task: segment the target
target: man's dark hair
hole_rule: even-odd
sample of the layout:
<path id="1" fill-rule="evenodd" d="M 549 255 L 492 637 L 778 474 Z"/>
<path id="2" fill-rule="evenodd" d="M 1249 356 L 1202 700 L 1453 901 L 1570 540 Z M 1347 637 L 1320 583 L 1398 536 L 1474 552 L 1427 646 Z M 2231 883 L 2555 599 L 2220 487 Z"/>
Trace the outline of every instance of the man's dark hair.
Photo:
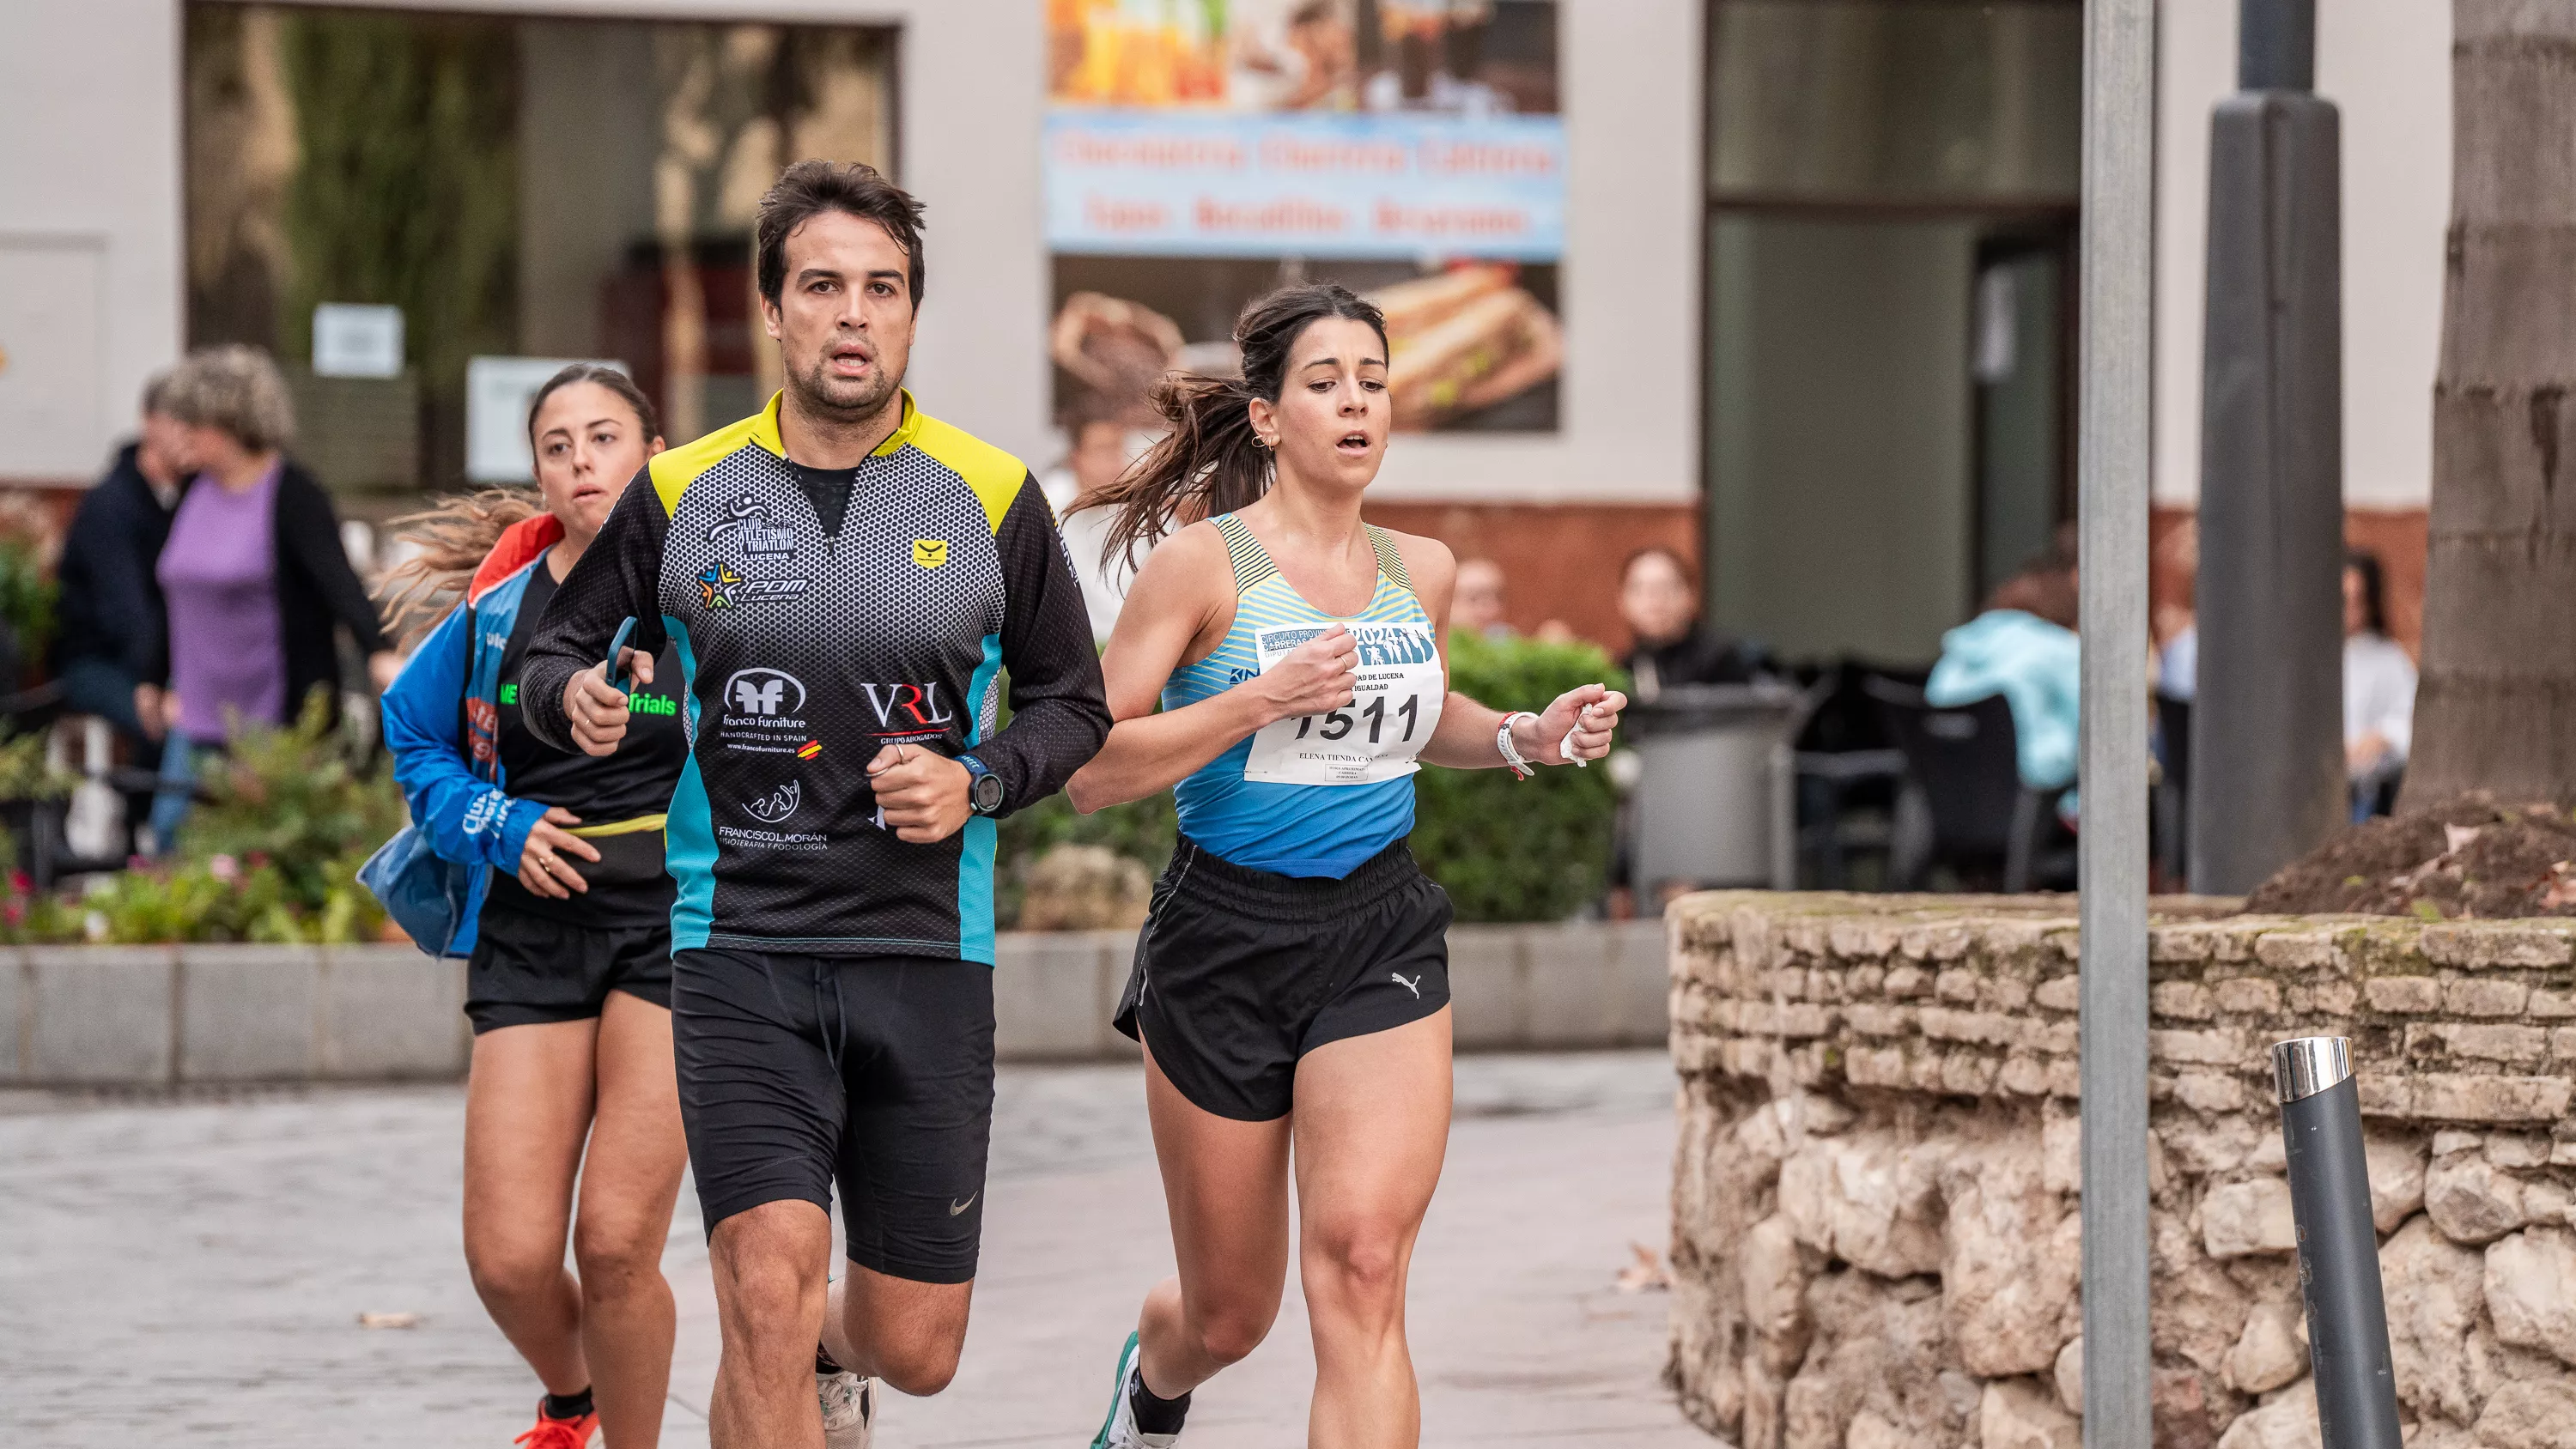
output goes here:
<path id="1" fill-rule="evenodd" d="M 865 163 L 836 164 L 811 158 L 789 166 L 761 199 L 756 226 L 756 269 L 759 294 L 772 305 L 780 301 L 785 280 L 784 249 L 787 237 L 801 224 L 822 213 L 836 211 L 878 224 L 905 251 L 909 265 L 908 285 L 912 304 L 916 312 L 924 291 L 924 261 L 920 238 L 922 204 Z"/>

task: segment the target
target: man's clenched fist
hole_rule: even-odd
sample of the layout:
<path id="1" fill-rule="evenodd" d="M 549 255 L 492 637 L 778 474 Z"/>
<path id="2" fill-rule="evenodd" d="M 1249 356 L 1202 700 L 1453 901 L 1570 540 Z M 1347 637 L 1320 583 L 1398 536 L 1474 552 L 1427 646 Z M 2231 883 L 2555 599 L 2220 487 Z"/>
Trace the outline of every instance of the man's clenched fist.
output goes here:
<path id="1" fill-rule="evenodd" d="M 871 786 L 886 825 L 894 829 L 899 839 L 913 843 L 934 843 L 958 832 L 969 817 L 972 776 L 963 764 L 916 745 L 888 744 L 867 765 Z"/>
<path id="2" fill-rule="evenodd" d="M 605 663 L 578 672 L 566 685 L 563 703 L 574 740 L 583 753 L 598 758 L 614 753 L 625 734 L 629 723 L 628 694 L 607 683 Z M 620 669 L 640 685 L 653 682 L 653 662 L 651 656 L 629 648 L 620 654 Z"/>

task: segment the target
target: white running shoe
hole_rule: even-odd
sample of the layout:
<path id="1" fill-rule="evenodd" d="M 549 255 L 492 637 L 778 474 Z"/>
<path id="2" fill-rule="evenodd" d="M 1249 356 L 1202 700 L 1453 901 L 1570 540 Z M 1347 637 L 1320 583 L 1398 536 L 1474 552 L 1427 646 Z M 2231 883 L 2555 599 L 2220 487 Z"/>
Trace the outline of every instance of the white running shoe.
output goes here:
<path id="1" fill-rule="evenodd" d="M 848 1370 L 833 1374 L 816 1373 L 816 1385 L 821 1411 L 826 1449 L 871 1449 L 874 1402 L 874 1382 Z"/>
<path id="2" fill-rule="evenodd" d="M 1139 1371 L 1137 1365 L 1141 1350 L 1138 1336 L 1131 1333 L 1119 1356 L 1115 1384 L 1113 1405 L 1099 1433 L 1092 1442 L 1091 1449 L 1170 1449 L 1178 1443 L 1179 1433 L 1148 1434 L 1139 1430 L 1134 1423 L 1130 1386 Z"/>

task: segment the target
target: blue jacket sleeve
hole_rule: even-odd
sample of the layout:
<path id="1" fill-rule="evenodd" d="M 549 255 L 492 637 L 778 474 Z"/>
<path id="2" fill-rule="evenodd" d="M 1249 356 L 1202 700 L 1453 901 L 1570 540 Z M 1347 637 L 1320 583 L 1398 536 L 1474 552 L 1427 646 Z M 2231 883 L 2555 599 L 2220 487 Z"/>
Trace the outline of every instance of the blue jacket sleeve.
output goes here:
<path id="1" fill-rule="evenodd" d="M 543 804 L 511 798 L 503 789 L 476 776 L 468 767 L 459 725 L 471 651 L 472 612 L 459 606 L 419 646 L 382 699 L 383 737 L 395 760 L 395 775 L 416 826 L 427 835 L 437 856 L 462 863 L 482 863 L 515 873 L 528 835 L 545 811 Z"/>

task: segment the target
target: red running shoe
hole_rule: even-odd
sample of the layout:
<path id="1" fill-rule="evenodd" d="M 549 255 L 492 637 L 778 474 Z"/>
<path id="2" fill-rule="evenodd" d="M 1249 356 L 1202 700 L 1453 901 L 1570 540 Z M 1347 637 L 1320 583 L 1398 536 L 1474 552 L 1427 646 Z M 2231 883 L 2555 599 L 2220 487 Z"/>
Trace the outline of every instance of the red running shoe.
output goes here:
<path id="1" fill-rule="evenodd" d="M 525 1449 L 585 1449 L 597 1431 L 598 1415 L 594 1412 L 569 1419 L 559 1419 L 548 1416 L 541 1398 L 535 1426 L 512 1441 Z"/>

